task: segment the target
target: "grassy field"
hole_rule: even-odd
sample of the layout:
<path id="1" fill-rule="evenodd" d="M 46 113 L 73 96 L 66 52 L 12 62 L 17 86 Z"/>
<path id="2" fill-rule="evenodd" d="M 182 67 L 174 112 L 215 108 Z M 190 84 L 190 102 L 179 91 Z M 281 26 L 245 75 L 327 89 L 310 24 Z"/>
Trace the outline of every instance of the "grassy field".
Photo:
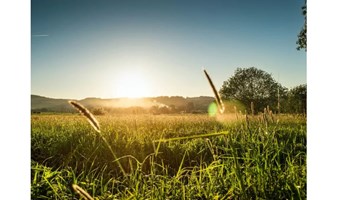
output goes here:
<path id="1" fill-rule="evenodd" d="M 37 115 L 33 114 L 31 120 L 31 199 L 81 199 L 72 189 L 72 184 L 76 184 L 85 190 L 95 199 L 306 199 L 306 117 L 299 115 L 259 116 L 225 115 L 221 117 L 211 117 L 204 115 L 112 115 L 96 117 L 101 126 L 101 134 L 97 133 L 89 124 L 83 116 L 76 114 L 41 114 Z M 205 136 L 209 137 L 189 138 L 193 136 Z"/>

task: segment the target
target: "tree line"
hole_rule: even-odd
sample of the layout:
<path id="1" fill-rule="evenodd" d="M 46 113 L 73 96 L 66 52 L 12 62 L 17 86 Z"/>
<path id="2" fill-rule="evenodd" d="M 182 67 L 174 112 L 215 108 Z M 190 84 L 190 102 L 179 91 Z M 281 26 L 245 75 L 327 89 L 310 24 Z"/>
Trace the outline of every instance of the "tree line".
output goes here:
<path id="1" fill-rule="evenodd" d="M 250 68 L 237 68 L 234 75 L 224 82 L 219 92 L 223 100 L 236 100 L 242 103 L 248 113 L 256 114 L 260 112 L 264 112 L 264 108 L 270 107 L 268 108 L 276 113 L 306 113 L 307 85 L 303 84 L 289 89 L 283 86 L 272 78 L 272 75 L 264 71 L 251 66 Z"/>

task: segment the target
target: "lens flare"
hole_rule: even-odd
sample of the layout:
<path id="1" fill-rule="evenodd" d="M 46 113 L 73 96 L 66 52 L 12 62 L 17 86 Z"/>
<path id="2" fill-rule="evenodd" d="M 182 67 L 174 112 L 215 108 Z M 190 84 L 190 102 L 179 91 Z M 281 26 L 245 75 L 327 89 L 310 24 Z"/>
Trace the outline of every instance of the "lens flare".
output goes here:
<path id="1" fill-rule="evenodd" d="M 214 115 L 215 117 L 218 111 L 218 108 L 216 103 L 214 102 L 213 102 L 209 105 L 208 110 L 208 112 L 209 116 L 213 117 Z"/>

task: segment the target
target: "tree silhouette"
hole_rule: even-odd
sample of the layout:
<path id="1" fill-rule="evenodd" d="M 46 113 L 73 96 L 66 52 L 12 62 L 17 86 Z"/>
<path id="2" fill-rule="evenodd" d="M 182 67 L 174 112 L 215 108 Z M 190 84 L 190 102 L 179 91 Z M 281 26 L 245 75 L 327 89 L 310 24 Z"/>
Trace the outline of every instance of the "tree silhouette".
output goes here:
<path id="1" fill-rule="evenodd" d="M 224 82 L 222 87 L 219 92 L 222 98 L 238 100 L 244 104 L 248 112 L 251 110 L 251 102 L 253 102 L 255 108 L 255 112 L 262 112 L 265 107 L 269 105 L 270 109 L 277 110 L 278 100 L 278 92 L 281 98 L 286 97 L 286 88 L 283 87 L 273 79 L 271 75 L 264 71 L 253 67 L 249 68 L 237 68 L 234 75 Z"/>
<path id="2" fill-rule="evenodd" d="M 302 29 L 298 35 L 298 39 L 296 43 L 298 46 L 297 45 L 297 50 L 303 49 L 307 50 L 307 5 L 306 0 L 305 0 L 305 4 L 302 8 L 302 14 L 303 14 L 305 19 L 304 24 L 302 28 Z"/>

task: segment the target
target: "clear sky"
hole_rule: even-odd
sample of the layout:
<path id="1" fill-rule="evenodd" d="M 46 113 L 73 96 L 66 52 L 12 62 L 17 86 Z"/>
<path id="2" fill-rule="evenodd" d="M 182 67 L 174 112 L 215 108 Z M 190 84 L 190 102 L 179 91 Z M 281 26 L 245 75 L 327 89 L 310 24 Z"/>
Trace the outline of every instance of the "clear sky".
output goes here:
<path id="1" fill-rule="evenodd" d="M 304 22 L 304 18 L 301 13 L 301 8 L 304 4 L 304 0 L 215 0 L 203 1 L 193 0 L 189 1 L 175 0 L 58 0 L 31 0 L 31 93 L 48 97 L 80 99 L 90 97 L 111 98 L 125 96 L 214 96 L 202 71 L 202 67 L 206 68 L 218 89 L 233 74 L 236 68 L 255 67 L 266 71 L 284 86 L 289 88 L 306 83 L 306 51 L 296 51 L 297 36 Z"/>

